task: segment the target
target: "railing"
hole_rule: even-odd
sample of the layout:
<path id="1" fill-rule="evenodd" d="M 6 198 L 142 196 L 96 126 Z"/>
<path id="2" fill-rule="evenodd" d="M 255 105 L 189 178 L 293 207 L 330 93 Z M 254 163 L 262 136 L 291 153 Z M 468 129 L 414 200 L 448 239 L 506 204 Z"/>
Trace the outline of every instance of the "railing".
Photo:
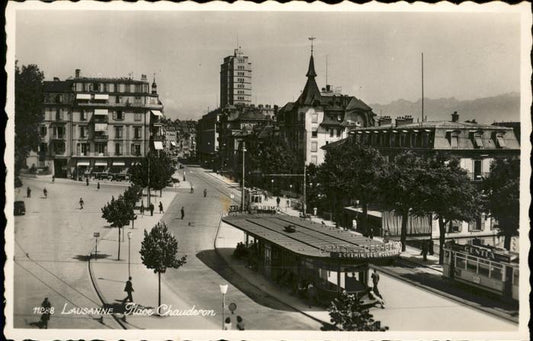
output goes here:
<path id="1" fill-rule="evenodd" d="M 73 156 L 82 157 L 105 157 L 110 156 L 108 152 L 103 153 L 93 152 L 89 152 L 85 153 L 77 153 L 73 154 Z"/>
<path id="2" fill-rule="evenodd" d="M 109 137 L 108 135 L 100 134 L 94 134 L 93 139 L 95 140 L 106 141 L 110 138 Z"/>

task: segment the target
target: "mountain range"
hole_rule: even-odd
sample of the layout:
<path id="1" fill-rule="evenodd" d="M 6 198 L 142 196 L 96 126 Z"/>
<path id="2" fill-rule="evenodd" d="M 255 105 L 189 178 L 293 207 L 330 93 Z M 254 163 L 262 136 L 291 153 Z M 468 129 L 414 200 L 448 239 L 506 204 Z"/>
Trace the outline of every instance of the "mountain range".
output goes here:
<path id="1" fill-rule="evenodd" d="M 428 121 L 451 120 L 451 115 L 454 111 L 458 112 L 461 121 L 471 120 L 474 119 L 479 123 L 491 124 L 495 122 L 499 122 L 520 121 L 520 94 L 515 92 L 494 96 L 469 100 L 459 100 L 453 97 L 447 98 L 432 99 L 428 98 L 424 98 L 424 113 Z M 416 120 L 421 117 L 421 99 L 415 102 L 400 99 L 387 104 L 370 104 L 370 106 L 378 116 L 390 116 L 394 118 L 399 116 L 410 115 Z"/>

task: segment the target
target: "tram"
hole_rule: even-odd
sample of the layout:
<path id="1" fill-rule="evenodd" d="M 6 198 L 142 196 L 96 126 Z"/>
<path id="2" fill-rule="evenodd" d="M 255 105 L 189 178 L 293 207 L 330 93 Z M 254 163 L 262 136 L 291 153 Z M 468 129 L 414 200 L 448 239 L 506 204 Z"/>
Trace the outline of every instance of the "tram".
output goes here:
<path id="1" fill-rule="evenodd" d="M 506 300 L 518 300 L 519 292 L 518 288 L 519 282 L 519 269 L 518 254 L 507 250 L 486 245 L 482 245 L 480 241 L 475 240 L 470 244 L 457 244 L 452 241 L 448 242 L 444 248 L 443 276 L 495 294 Z"/>

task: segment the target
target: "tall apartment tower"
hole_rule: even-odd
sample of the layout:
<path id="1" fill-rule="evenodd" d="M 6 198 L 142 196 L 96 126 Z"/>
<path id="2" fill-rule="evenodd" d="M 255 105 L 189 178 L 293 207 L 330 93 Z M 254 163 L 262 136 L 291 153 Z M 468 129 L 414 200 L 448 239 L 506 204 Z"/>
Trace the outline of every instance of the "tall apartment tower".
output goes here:
<path id="1" fill-rule="evenodd" d="M 247 105 L 251 104 L 252 94 L 252 73 L 251 62 L 248 61 L 248 56 L 245 56 L 240 48 L 234 50 L 234 54 L 230 56 L 225 57 L 222 65 L 221 63 L 220 82 L 220 107 L 231 105 L 242 104 Z"/>

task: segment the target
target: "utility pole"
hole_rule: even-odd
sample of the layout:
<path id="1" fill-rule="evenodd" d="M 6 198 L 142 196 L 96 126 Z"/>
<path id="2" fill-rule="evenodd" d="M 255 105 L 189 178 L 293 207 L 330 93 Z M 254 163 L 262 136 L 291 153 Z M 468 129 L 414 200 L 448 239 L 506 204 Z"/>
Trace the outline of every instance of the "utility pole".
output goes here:
<path id="1" fill-rule="evenodd" d="M 242 163 L 242 181 L 241 200 L 241 212 L 244 212 L 244 207 L 245 187 L 245 154 L 246 150 L 245 145 L 245 141 L 243 138 L 242 145 L 242 156 L 243 154 Z"/>

